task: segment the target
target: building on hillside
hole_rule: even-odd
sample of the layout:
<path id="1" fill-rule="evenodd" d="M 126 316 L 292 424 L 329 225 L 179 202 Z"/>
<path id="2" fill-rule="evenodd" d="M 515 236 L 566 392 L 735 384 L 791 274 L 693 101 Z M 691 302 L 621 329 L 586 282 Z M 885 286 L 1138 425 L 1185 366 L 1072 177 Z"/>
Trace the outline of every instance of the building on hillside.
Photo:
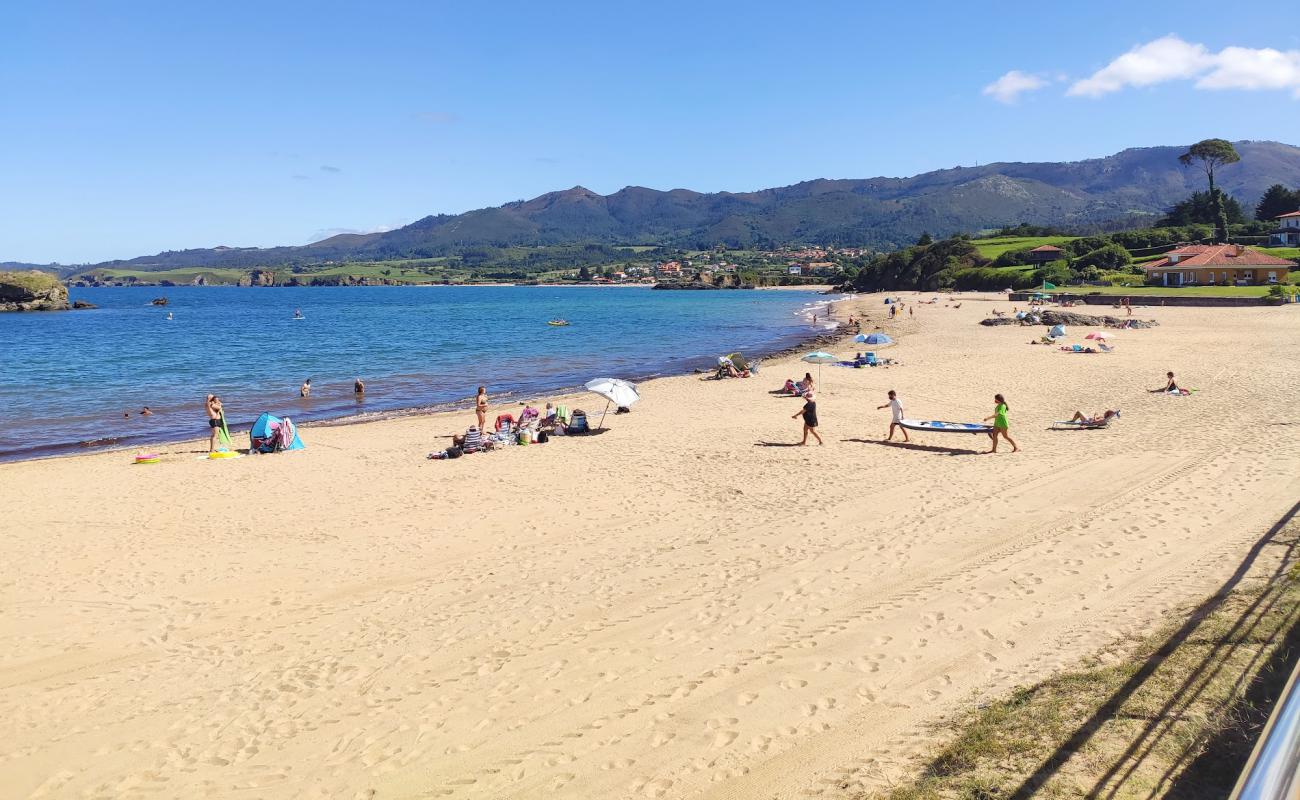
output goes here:
<path id="1" fill-rule="evenodd" d="M 802 266 L 798 264 L 792 264 L 787 267 L 787 274 L 792 275 L 798 275 L 802 274 Z"/>
<path id="2" fill-rule="evenodd" d="M 1062 259 L 1064 251 L 1061 248 L 1050 245 L 1043 245 L 1032 249 L 1028 253 L 1029 262 L 1033 264 L 1043 264 Z"/>
<path id="3" fill-rule="evenodd" d="M 1170 251 L 1163 258 L 1143 265 L 1147 284 L 1166 286 L 1203 285 L 1266 285 L 1280 282 L 1286 278 L 1289 270 L 1296 266 L 1294 262 L 1264 253 L 1256 249 L 1239 245 L 1224 244 L 1220 245 L 1186 245 Z"/>
<path id="4" fill-rule="evenodd" d="M 1300 246 L 1300 210 L 1278 216 L 1275 220 L 1280 228 L 1270 233 L 1269 242 L 1270 246 L 1284 246 L 1293 247 Z"/>
<path id="5" fill-rule="evenodd" d="M 657 265 L 656 271 L 660 274 L 669 275 L 680 275 L 682 271 L 682 264 L 676 261 L 668 261 Z"/>

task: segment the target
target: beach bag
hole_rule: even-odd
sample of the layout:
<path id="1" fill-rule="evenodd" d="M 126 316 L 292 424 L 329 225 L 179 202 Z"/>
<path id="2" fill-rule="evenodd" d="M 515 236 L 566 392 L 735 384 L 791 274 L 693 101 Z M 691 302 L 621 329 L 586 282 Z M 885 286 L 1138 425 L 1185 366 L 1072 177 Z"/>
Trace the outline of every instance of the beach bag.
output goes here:
<path id="1" fill-rule="evenodd" d="M 549 434 L 545 431 L 539 431 L 537 435 L 536 442 L 539 443 L 546 443 L 549 438 Z"/>
<path id="2" fill-rule="evenodd" d="M 531 443 L 531 438 L 529 432 L 526 430 L 520 430 L 517 436 L 517 444 L 522 445 L 526 445 Z"/>

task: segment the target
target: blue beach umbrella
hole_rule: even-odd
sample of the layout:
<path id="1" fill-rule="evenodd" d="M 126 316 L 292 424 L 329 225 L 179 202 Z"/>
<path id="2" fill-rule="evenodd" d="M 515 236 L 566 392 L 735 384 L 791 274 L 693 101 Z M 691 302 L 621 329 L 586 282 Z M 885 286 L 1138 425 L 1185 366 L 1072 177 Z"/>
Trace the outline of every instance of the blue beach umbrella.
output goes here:
<path id="1" fill-rule="evenodd" d="M 868 334 L 860 334 L 855 337 L 854 341 L 881 347 L 892 345 L 896 343 L 890 336 L 884 333 L 876 332 Z"/>
<path id="2" fill-rule="evenodd" d="M 806 354 L 801 357 L 801 361 L 817 364 L 819 368 L 818 381 L 819 385 L 821 382 L 821 365 L 827 363 L 836 363 L 839 359 L 837 357 L 824 351 L 817 351 Z"/>
<path id="3" fill-rule="evenodd" d="M 1051 328 L 1048 335 L 1053 338 L 1058 338 L 1066 336 L 1066 331 L 1063 325 L 1059 324 Z"/>

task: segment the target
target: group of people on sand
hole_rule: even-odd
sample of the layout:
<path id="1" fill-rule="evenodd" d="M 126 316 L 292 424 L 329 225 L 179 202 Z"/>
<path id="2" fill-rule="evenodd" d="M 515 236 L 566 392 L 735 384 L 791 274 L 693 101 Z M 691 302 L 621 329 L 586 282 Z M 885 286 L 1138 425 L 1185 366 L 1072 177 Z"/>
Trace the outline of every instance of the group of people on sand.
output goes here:
<path id="1" fill-rule="evenodd" d="M 995 406 L 992 414 L 982 421 L 993 423 L 989 433 L 991 441 L 990 453 L 997 452 L 999 439 L 1005 440 L 1012 448 L 1012 452 L 1019 452 L 1018 444 L 1009 436 L 1009 407 L 1003 395 L 999 393 L 994 395 Z M 805 402 L 801 410 L 792 416 L 794 418 L 803 417 L 803 437 L 799 445 L 806 445 L 810 434 L 816 439 L 819 445 L 825 444 L 817 431 L 818 423 L 817 409 L 811 374 L 806 374 L 803 384 L 809 387 L 800 394 Z M 904 410 L 896 391 L 891 389 L 887 393 L 887 400 L 883 405 L 877 406 L 877 410 L 889 409 L 891 413 L 891 421 L 885 441 L 892 441 L 896 431 L 901 432 L 903 442 L 910 442 L 907 431 L 903 424 Z"/>
<path id="2" fill-rule="evenodd" d="M 464 434 L 452 435 L 450 446 L 441 451 L 428 453 L 428 458 L 437 460 L 458 458 L 462 455 L 492 450 L 511 444 L 544 443 L 553 435 L 570 435 L 589 432 L 584 412 L 547 402 L 543 411 L 526 404 L 517 419 L 511 414 L 498 415 L 494 429 L 487 426 L 489 399 L 485 386 L 479 386 L 474 399 L 474 408 L 477 424 L 469 427 Z M 628 413 L 628 409 L 621 407 L 614 413 Z"/>

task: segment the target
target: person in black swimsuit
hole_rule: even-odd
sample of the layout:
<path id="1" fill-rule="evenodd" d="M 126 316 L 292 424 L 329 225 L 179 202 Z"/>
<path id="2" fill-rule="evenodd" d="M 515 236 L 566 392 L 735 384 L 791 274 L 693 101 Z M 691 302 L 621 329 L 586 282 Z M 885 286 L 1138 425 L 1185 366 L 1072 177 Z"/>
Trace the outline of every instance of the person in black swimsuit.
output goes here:
<path id="1" fill-rule="evenodd" d="M 802 395 L 806 402 L 802 409 L 791 417 L 793 419 L 803 415 L 803 438 L 799 445 L 806 445 L 808 436 L 810 432 L 820 445 L 825 445 L 816 430 L 818 423 L 815 398 L 813 392 L 807 392 Z"/>

